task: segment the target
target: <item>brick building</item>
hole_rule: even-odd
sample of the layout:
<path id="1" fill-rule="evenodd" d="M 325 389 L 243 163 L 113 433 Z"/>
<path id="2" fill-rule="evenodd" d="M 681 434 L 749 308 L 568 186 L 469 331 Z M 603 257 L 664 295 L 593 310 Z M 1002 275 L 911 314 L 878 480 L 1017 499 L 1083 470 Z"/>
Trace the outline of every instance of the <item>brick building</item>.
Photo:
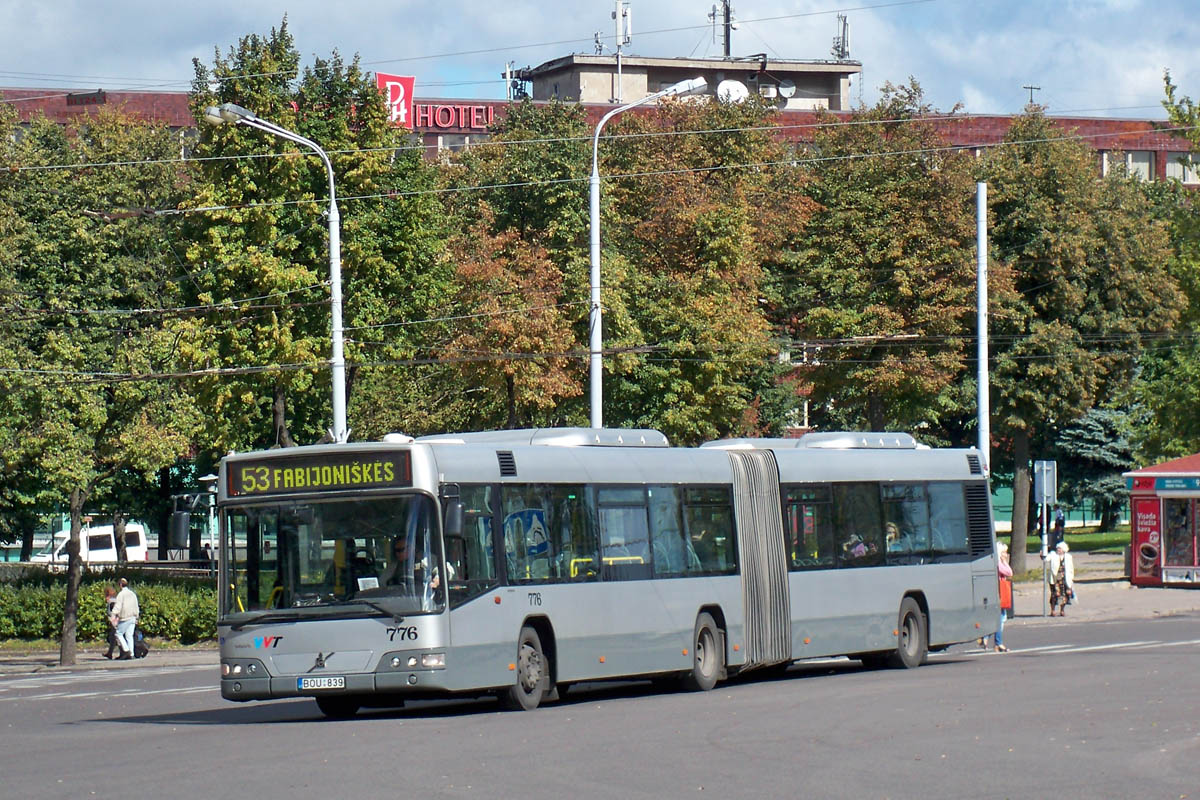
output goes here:
<path id="1" fill-rule="evenodd" d="M 678 78 L 701 75 L 709 79 L 708 94 L 715 94 L 722 80 L 735 79 L 777 103 L 781 137 L 803 142 L 807 138 L 820 108 L 842 117 L 849 113 L 848 79 L 862 70 L 857 62 L 794 62 L 709 59 L 626 59 L 626 64 L 635 61 L 646 62 L 640 79 L 622 82 L 625 102 L 635 100 Z M 1200 185 L 1200 154 L 1193 154 L 1191 144 L 1161 121 L 1082 117 L 1051 117 L 1065 132 L 1080 137 L 1098 152 L 1098 171 L 1106 172 L 1119 151 L 1131 173 L 1149 180 L 1179 179 L 1185 184 Z M 197 127 L 184 92 L 91 91 L 0 88 L 0 98 L 15 105 L 22 123 L 41 113 L 59 124 L 72 125 L 103 108 L 118 108 L 139 118 L 163 122 L 187 138 Z M 433 155 L 442 150 L 456 150 L 487 139 L 489 127 L 505 115 L 510 101 L 416 98 L 411 108 L 414 130 Z M 595 122 L 614 105 L 610 102 L 586 102 L 590 92 L 608 93 L 613 85 L 598 60 L 614 61 L 611 56 L 569 56 L 515 74 L 532 85 L 534 102 L 546 102 L 543 96 L 559 77 L 559 99 L 576 99 L 564 86 L 584 94 L 588 118 Z M 999 115 L 957 115 L 936 120 L 950 145 L 978 151 L 1002 140 L 1014 117 Z M 788 84 L 811 89 L 798 104 L 779 93 L 779 86 Z M 804 78 L 804 70 L 813 70 L 811 80 Z"/>

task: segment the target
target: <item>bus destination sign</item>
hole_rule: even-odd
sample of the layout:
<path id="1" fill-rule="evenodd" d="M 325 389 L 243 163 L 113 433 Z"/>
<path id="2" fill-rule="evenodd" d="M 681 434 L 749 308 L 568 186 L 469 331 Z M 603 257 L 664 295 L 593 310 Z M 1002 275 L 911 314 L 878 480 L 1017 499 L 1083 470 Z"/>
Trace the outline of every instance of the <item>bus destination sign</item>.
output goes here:
<path id="1" fill-rule="evenodd" d="M 411 454 L 407 451 L 397 451 L 379 455 L 361 452 L 331 455 L 257 459 L 230 463 L 229 484 L 229 496 L 243 496 L 400 487 L 411 486 Z"/>

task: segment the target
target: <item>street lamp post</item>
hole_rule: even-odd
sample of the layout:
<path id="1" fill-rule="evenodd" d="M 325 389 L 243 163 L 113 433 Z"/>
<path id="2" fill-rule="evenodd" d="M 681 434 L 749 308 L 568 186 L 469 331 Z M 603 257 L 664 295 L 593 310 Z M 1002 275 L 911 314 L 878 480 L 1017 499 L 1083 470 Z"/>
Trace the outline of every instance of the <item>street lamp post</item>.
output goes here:
<path id="1" fill-rule="evenodd" d="M 328 225 L 331 299 L 332 356 L 331 361 L 333 426 L 331 434 L 335 442 L 345 442 L 349 434 L 346 417 L 345 362 L 344 364 L 340 248 L 340 217 L 337 206 L 332 165 L 325 151 L 313 141 L 261 118 L 249 110 L 232 103 L 226 103 L 219 106 L 206 108 L 204 115 L 205 121 L 213 125 L 229 123 L 241 124 L 267 132 L 311 149 L 321 158 L 326 169 L 329 187 Z"/>
<path id="2" fill-rule="evenodd" d="M 600 263 L 600 185 L 598 167 L 598 140 L 603 127 L 609 119 L 625 111 L 663 97 L 694 93 L 703 89 L 708 85 L 704 77 L 698 77 L 677 83 L 665 89 L 611 110 L 601 118 L 594 133 L 592 169 L 590 179 L 590 363 L 589 369 L 590 383 L 590 423 L 592 428 L 603 428 L 602 401 L 602 319 Z"/>

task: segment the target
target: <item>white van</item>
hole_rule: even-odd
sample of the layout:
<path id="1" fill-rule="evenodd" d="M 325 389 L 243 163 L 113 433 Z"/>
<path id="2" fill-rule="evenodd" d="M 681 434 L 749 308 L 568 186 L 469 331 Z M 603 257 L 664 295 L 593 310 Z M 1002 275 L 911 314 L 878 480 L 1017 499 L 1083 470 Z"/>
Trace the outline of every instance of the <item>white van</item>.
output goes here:
<path id="1" fill-rule="evenodd" d="M 115 563 L 118 559 L 112 524 L 101 526 L 85 526 L 80 532 L 80 556 L 85 565 L 94 564 Z M 56 533 L 50 542 L 31 558 L 32 563 L 45 563 L 66 567 L 69 558 L 67 548 L 70 533 L 68 529 Z M 125 539 L 128 561 L 148 561 L 148 551 L 145 531 L 141 523 L 131 522 L 126 524 Z"/>

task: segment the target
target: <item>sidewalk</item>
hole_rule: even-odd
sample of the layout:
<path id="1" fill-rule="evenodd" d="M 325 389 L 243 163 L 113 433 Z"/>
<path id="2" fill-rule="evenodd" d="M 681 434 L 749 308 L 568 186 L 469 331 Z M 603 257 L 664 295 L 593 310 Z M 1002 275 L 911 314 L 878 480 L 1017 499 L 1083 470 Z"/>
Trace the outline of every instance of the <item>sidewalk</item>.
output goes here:
<path id="1" fill-rule="evenodd" d="M 1060 624 L 1071 621 L 1098 621 L 1122 619 L 1148 619 L 1192 613 L 1200 614 L 1200 590 L 1181 588 L 1149 588 L 1132 586 L 1126 578 L 1123 555 L 1079 553 L 1072 551 L 1075 567 L 1075 601 L 1067 606 L 1065 618 L 1048 617 L 1048 588 L 1040 581 L 1014 584 L 1014 618 L 1005 624 Z M 1041 562 L 1036 554 L 1027 554 L 1026 567 L 1037 567 Z M 1047 616 L 1043 617 L 1043 593 L 1045 598 Z"/>
<path id="2" fill-rule="evenodd" d="M 219 667 L 219 652 L 214 642 L 211 646 L 200 646 L 183 649 L 151 649 L 146 658 L 122 661 L 105 659 L 99 649 L 81 650 L 76 653 L 76 665 L 64 667 L 58 665 L 59 653 L 55 651 L 44 651 L 29 653 L 12 653 L 0 652 L 0 675 L 29 674 L 34 673 L 129 669 L 143 667 L 186 666 L 211 665 L 216 673 Z"/>

